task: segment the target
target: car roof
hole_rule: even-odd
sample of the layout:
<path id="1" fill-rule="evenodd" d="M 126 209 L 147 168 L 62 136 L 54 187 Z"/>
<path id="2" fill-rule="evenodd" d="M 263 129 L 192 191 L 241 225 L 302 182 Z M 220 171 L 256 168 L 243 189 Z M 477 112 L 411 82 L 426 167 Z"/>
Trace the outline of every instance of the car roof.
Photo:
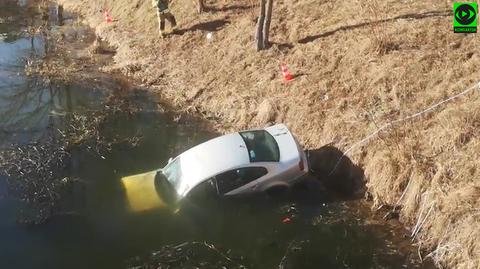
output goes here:
<path id="1" fill-rule="evenodd" d="M 191 148 L 178 156 L 182 173 L 181 184 L 178 189 L 178 193 L 183 196 L 192 188 L 201 182 L 222 172 L 250 164 L 248 152 L 245 143 L 239 133 L 232 133 L 215 138 Z"/>

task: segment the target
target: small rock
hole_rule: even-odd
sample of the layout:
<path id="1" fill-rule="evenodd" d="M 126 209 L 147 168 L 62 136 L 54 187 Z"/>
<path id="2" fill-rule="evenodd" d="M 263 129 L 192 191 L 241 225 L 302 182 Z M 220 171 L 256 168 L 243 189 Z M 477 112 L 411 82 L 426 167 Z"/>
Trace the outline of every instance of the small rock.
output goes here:
<path id="1" fill-rule="evenodd" d="M 275 121 L 276 113 L 277 115 L 277 110 L 273 104 L 270 100 L 265 100 L 258 106 L 257 111 L 257 113 L 254 119 L 255 123 L 259 124 L 260 125 L 264 125 L 270 122 Z"/>

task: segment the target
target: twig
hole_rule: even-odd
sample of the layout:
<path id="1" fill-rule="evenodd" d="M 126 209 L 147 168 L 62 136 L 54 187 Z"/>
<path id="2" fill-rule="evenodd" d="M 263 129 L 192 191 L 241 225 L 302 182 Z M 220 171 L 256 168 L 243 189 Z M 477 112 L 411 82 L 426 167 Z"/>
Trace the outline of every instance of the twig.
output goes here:
<path id="1" fill-rule="evenodd" d="M 420 251 L 422 243 L 420 242 L 417 249 L 417 252 L 421 263 L 423 263 L 423 259 Z"/>
<path id="2" fill-rule="evenodd" d="M 290 251 L 295 243 L 301 243 L 305 241 L 303 241 L 297 242 L 296 240 L 292 240 L 287 247 L 286 251 L 280 262 L 278 266 L 278 269 L 284 269 L 287 259 L 287 257 Z"/>
<path id="3" fill-rule="evenodd" d="M 395 209 L 399 204 L 401 200 L 402 200 L 406 193 L 406 192 L 408 189 L 412 180 L 410 179 L 402 194 L 395 204 L 394 207 Z"/>
<path id="4" fill-rule="evenodd" d="M 413 230 L 412 231 L 411 237 L 413 237 L 417 229 L 423 214 L 423 212 L 425 208 L 425 204 L 423 204 L 421 209 L 420 210 L 417 220 L 416 224 L 415 225 Z"/>
<path id="5" fill-rule="evenodd" d="M 436 256 L 436 260 L 438 260 L 438 256 L 437 256 L 439 251 L 443 248 L 445 247 L 443 246 L 441 246 L 446 235 L 449 230 L 451 223 L 448 223 L 447 227 L 444 232 L 442 237 L 440 239 L 438 243 L 436 248 L 425 257 L 432 257 L 434 255 Z"/>
<path id="6" fill-rule="evenodd" d="M 231 262 L 232 260 L 227 256 L 218 250 L 213 244 L 209 244 L 204 241 L 203 244 L 209 248 L 213 250 L 218 254 L 220 255 L 227 260 Z"/>
<path id="7" fill-rule="evenodd" d="M 434 204 L 433 202 L 429 210 L 425 216 L 425 217 L 418 228 L 412 239 L 412 241 L 414 240 L 423 226 L 423 225 L 427 219 L 431 212 L 434 206 Z"/>

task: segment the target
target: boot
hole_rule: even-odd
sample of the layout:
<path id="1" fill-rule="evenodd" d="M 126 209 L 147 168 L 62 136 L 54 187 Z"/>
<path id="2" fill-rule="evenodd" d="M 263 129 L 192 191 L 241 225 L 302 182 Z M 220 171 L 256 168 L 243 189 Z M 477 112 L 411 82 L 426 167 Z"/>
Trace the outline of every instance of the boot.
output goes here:
<path id="1" fill-rule="evenodd" d="M 162 39 L 166 37 L 166 33 L 164 31 L 160 30 L 159 31 L 160 38 L 162 38 Z"/>

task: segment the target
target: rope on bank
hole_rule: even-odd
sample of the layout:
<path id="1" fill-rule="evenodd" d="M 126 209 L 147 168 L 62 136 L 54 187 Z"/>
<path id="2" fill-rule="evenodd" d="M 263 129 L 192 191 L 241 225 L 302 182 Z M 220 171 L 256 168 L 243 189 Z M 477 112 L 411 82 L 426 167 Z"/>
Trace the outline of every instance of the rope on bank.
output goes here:
<path id="1" fill-rule="evenodd" d="M 366 143 L 376 136 L 382 131 L 391 127 L 398 123 L 414 119 L 423 115 L 430 112 L 441 105 L 453 100 L 466 94 L 477 89 L 480 89 L 480 82 L 477 83 L 463 91 L 457 94 L 443 100 L 430 106 L 423 110 L 403 118 L 398 119 L 385 124 L 372 133 L 368 135 L 363 139 L 355 143 L 345 151 L 339 159 L 337 163 L 328 176 L 332 175 L 335 170 L 337 169 L 343 158 L 345 156 L 354 149 Z"/>

